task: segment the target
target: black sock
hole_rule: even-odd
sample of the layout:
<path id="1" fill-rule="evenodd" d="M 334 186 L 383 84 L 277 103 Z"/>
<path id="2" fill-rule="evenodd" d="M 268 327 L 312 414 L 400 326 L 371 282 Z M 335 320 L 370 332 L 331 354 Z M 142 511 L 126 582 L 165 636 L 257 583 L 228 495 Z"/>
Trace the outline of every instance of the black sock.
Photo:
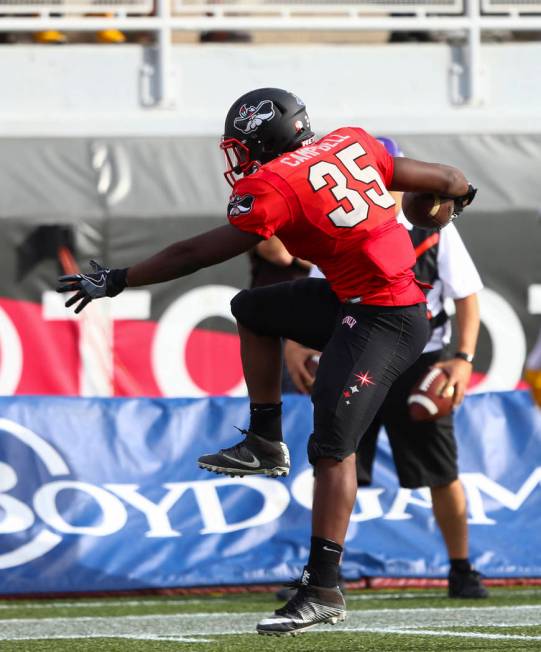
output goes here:
<path id="1" fill-rule="evenodd" d="M 249 431 L 254 433 L 263 438 L 270 441 L 283 441 L 281 423 L 282 403 L 250 403 L 250 420 Z"/>
<path id="2" fill-rule="evenodd" d="M 311 548 L 307 568 L 309 575 L 309 583 L 313 585 L 324 587 L 335 587 L 338 585 L 340 564 L 343 548 L 335 542 L 330 540 L 317 537 L 311 537 Z"/>
<path id="3" fill-rule="evenodd" d="M 462 559 L 450 559 L 451 570 L 460 573 L 467 573 L 471 571 L 471 566 L 470 562 L 468 558 Z"/>

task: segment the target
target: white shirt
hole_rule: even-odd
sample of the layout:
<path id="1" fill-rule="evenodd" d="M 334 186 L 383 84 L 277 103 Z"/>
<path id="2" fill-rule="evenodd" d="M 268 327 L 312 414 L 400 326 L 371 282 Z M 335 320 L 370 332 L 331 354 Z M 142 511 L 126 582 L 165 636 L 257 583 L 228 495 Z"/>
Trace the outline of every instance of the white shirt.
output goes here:
<path id="1" fill-rule="evenodd" d="M 434 317 L 442 310 L 446 299 L 460 299 L 479 292 L 483 287 L 482 281 L 476 268 L 455 226 L 451 223 L 441 230 L 437 257 L 438 271 L 438 277 L 433 284 L 433 288 L 427 293 L 427 300 L 428 308 Z M 448 319 L 445 324 L 435 329 L 423 352 L 428 352 L 438 350 L 449 344 L 451 337 L 451 324 Z M 401 212 L 396 219 L 409 230 L 413 228 Z M 323 278 L 323 273 L 314 265 L 310 272 L 310 276 L 316 278 Z"/>

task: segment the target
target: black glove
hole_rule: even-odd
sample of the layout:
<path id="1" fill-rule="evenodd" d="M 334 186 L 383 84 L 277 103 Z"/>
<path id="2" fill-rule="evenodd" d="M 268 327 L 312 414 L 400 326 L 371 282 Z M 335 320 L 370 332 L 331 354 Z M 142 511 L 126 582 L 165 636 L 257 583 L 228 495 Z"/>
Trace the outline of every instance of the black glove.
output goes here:
<path id="1" fill-rule="evenodd" d="M 468 191 L 463 195 L 458 197 L 454 197 L 454 202 L 453 219 L 457 217 L 464 209 L 472 203 L 477 193 L 477 189 L 472 184 L 468 184 Z"/>
<path id="2" fill-rule="evenodd" d="M 66 301 L 65 306 L 70 307 L 79 302 L 75 309 L 75 313 L 79 313 L 94 299 L 105 297 L 113 297 L 119 294 L 127 285 L 126 280 L 127 268 L 121 269 L 109 269 L 103 267 L 95 261 L 91 259 L 90 264 L 93 271 L 87 274 L 82 274 L 66 275 L 59 277 L 58 281 L 61 285 L 57 286 L 57 292 L 61 293 L 68 292 L 75 292 L 77 293 Z"/>

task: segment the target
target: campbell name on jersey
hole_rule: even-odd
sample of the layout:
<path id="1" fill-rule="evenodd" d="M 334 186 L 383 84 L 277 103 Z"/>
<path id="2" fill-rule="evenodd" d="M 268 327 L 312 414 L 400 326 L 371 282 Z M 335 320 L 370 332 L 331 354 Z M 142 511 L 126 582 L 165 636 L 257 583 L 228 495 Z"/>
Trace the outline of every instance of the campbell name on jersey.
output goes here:
<path id="1" fill-rule="evenodd" d="M 388 190 L 393 177 L 394 161 L 382 144 L 363 130 L 355 127 L 345 127 L 332 132 L 315 143 L 280 156 L 235 184 L 228 208 L 228 219 L 237 228 L 268 238 L 277 235 L 292 255 L 309 260 L 321 268 L 335 292 L 342 301 L 358 301 L 368 304 L 393 305 L 408 305 L 424 301 L 424 294 L 416 281 L 412 268 L 415 262 L 415 254 L 407 231 L 395 221 L 395 202 Z"/>
<path id="2" fill-rule="evenodd" d="M 280 159 L 280 164 L 292 167 L 297 167 L 306 161 L 310 161 L 324 153 L 330 152 L 351 139 L 349 135 L 336 132 L 328 135 L 312 145 L 302 147 L 287 155 L 283 155 Z"/>

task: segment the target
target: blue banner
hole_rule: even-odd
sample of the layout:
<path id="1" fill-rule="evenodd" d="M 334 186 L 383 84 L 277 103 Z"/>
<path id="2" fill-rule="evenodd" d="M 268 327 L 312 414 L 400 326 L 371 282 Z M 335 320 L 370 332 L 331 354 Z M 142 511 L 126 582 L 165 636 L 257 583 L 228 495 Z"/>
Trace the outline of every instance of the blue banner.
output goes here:
<path id="1" fill-rule="evenodd" d="M 183 399 L 107 399 L 11 397 L 0 398 L 0 594 L 83 591 L 107 591 L 151 588 L 281 582 L 297 576 L 308 555 L 312 474 L 306 458 L 306 444 L 311 428 L 311 405 L 306 397 L 290 396 L 284 398 L 284 431 L 291 451 L 292 473 L 286 480 L 257 477 L 233 478 L 216 476 L 196 467 L 197 456 L 234 443 L 239 437 L 233 426 L 247 427 L 247 400 L 231 398 Z M 541 414 L 525 391 L 469 396 L 455 416 L 462 478 L 469 502 L 471 557 L 479 570 L 492 577 L 541 576 Z M 405 490 L 398 487 L 388 443 L 383 435 L 380 439 L 373 486 L 360 490 L 348 534 L 343 571 L 348 580 L 366 576 L 438 577 L 447 574 L 447 556 L 431 511 L 429 490 Z"/>

